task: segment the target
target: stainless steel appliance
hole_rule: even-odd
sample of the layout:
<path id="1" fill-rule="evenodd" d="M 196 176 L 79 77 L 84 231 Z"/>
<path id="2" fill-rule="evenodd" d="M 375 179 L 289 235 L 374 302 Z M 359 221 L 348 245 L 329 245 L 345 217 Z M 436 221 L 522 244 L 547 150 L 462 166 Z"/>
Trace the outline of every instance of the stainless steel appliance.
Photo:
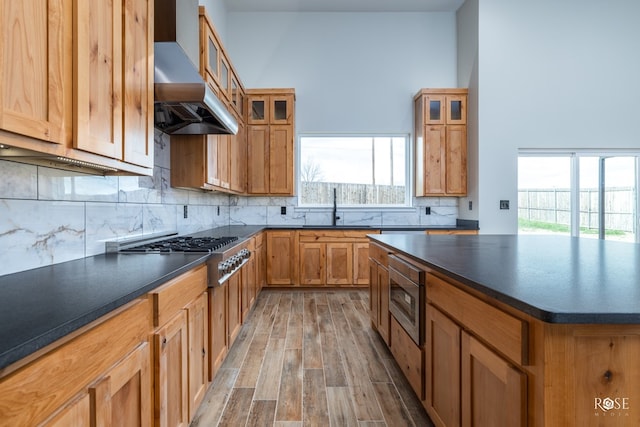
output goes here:
<path id="1" fill-rule="evenodd" d="M 417 345 L 420 346 L 424 343 L 424 323 L 425 283 L 425 272 L 399 256 L 392 254 L 389 257 L 389 272 L 390 296 L 389 309 L 391 313 Z"/>
<path id="2" fill-rule="evenodd" d="M 204 236 L 200 234 L 189 236 L 175 236 L 176 232 L 159 236 L 153 236 L 142 238 L 116 241 L 107 243 L 107 252 L 162 254 L 181 253 L 210 253 L 207 263 L 209 287 L 222 284 L 238 271 L 251 258 L 251 253 L 247 248 L 247 241 L 236 236 L 224 236 L 220 237 Z"/>

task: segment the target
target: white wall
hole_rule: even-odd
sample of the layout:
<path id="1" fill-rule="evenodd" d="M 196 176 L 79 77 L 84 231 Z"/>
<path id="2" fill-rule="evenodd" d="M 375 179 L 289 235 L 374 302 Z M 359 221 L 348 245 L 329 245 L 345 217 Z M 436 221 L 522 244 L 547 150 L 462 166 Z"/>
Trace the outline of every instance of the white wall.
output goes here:
<path id="1" fill-rule="evenodd" d="M 227 48 L 245 86 L 250 88 L 271 87 L 294 87 L 296 91 L 296 132 L 412 132 L 412 97 L 421 87 L 450 87 L 456 85 L 456 37 L 454 13 L 244 13 L 230 12 L 227 16 Z"/>
<path id="2" fill-rule="evenodd" d="M 523 2 L 508 0 L 480 0 L 479 7 L 479 200 L 478 204 L 480 225 L 483 233 L 515 233 L 517 229 L 517 148 L 639 148 L 640 140 L 637 125 L 640 115 L 640 51 L 638 43 L 640 39 L 640 3 L 636 0 L 616 0 L 605 2 L 597 0 L 542 0 Z M 512 202 L 510 211 L 499 211 L 499 199 L 508 199 Z"/>
<path id="3" fill-rule="evenodd" d="M 208 16 L 212 20 L 218 34 L 222 38 L 222 42 L 226 47 L 227 41 L 226 24 L 227 16 L 227 12 L 224 0 L 199 0 L 199 4 L 205 6 Z"/>

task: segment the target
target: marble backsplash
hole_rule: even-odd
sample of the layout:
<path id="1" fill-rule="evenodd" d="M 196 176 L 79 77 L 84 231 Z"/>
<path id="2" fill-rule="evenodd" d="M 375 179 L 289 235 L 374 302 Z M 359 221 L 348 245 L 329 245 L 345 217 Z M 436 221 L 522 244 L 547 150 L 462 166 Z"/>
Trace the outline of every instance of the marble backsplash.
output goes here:
<path id="1" fill-rule="evenodd" d="M 331 224 L 331 210 L 298 208 L 296 197 L 245 197 L 194 190 L 174 189 L 170 185 L 169 137 L 157 131 L 155 142 L 155 164 L 153 177 L 112 176 L 93 176 L 7 161 L 0 161 L 0 275 L 12 273 L 103 253 L 106 240 L 117 238 L 173 231 L 185 234 L 225 225 L 280 225 Z M 458 210 L 456 197 L 414 199 L 414 208 L 369 211 L 338 209 L 339 224 L 380 226 L 395 225 L 455 225 Z M 431 215 L 425 215 L 425 206 L 431 206 Z M 287 214 L 281 215 L 281 206 L 286 206 Z M 184 205 L 188 210 L 188 217 L 184 219 Z"/>

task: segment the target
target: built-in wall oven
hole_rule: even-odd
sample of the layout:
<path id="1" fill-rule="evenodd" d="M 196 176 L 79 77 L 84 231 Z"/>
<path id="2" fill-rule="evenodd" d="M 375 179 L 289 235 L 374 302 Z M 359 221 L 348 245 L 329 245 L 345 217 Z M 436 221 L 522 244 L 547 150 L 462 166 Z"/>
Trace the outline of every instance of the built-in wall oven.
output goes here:
<path id="1" fill-rule="evenodd" d="M 425 283 L 425 272 L 421 269 L 395 254 L 389 255 L 389 272 L 390 294 L 389 310 L 398 322 L 418 346 L 422 346 L 424 342 L 424 321 Z"/>

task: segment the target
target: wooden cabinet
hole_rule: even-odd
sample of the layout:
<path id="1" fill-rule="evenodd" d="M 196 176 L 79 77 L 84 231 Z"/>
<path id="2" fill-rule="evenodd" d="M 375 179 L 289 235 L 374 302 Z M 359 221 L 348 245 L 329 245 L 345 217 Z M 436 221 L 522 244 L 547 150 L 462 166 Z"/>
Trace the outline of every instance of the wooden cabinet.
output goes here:
<path id="1" fill-rule="evenodd" d="M 74 146 L 79 149 L 151 168 L 153 167 L 153 20 L 153 0 L 119 0 L 111 2 L 89 2 L 74 0 Z"/>
<path id="2" fill-rule="evenodd" d="M 256 259 L 255 242 L 255 238 L 252 237 L 246 248 L 251 252 L 251 256 L 244 265 L 241 270 L 241 318 L 243 323 L 247 318 L 257 296 Z"/>
<path id="3" fill-rule="evenodd" d="M 259 293 L 266 284 L 267 277 L 266 275 L 267 261 L 266 244 L 264 244 L 266 232 L 263 232 L 255 236 L 255 243 L 256 247 L 255 251 L 256 273 L 256 292 Z"/>
<path id="4" fill-rule="evenodd" d="M 154 324 L 159 328 L 154 332 L 155 374 L 155 423 L 161 426 L 187 426 L 203 397 L 208 379 L 208 360 L 206 340 L 208 339 L 208 316 L 205 310 L 205 293 L 207 289 L 207 267 L 203 265 L 157 288 L 151 293 L 154 309 Z"/>
<path id="5" fill-rule="evenodd" d="M 266 235 L 267 269 L 267 286 L 286 286 L 295 285 L 297 280 L 297 231 L 273 230 L 267 230 Z"/>
<path id="6" fill-rule="evenodd" d="M 228 284 L 226 282 L 221 285 L 208 288 L 209 316 L 209 381 L 212 381 L 228 352 L 229 348 L 227 330 L 227 318 Z"/>
<path id="7" fill-rule="evenodd" d="M 226 54 L 225 50 L 203 6 L 200 6 L 200 73 L 209 86 L 235 118 L 238 124 L 238 132 L 234 135 L 219 134 L 215 135 L 171 135 L 171 186 L 179 188 L 193 188 L 218 191 L 227 193 L 242 194 L 246 192 L 247 180 L 246 176 L 247 148 L 247 131 L 244 122 L 244 114 L 242 110 L 246 97 L 244 89 Z"/>
<path id="8" fill-rule="evenodd" d="M 294 140 L 295 126 L 294 121 L 295 99 L 295 93 L 293 89 L 249 89 L 247 93 L 247 193 L 255 194 L 294 195 Z"/>
<path id="9" fill-rule="evenodd" d="M 29 0 L 4 6 L 0 17 L 3 35 L 0 47 L 0 143 L 10 146 L 2 154 L 25 162 L 85 170 L 90 169 L 106 174 L 132 173 L 151 176 L 153 165 L 153 0 L 120 0 L 112 2 L 86 2 L 79 0 L 60 0 L 48 2 Z"/>
<path id="10" fill-rule="evenodd" d="M 153 415 L 151 404 L 152 388 L 150 365 L 149 333 L 152 328 L 151 306 L 148 299 L 142 298 L 134 301 L 87 326 L 82 332 L 68 338 L 28 364 L 2 377 L 0 381 L 0 405 L 2 416 L 0 424 L 13 426 L 22 425 L 93 425 L 98 420 L 137 420 L 136 425 L 150 425 Z"/>
<path id="11" fill-rule="evenodd" d="M 466 127 L 467 107 L 467 89 L 422 89 L 414 98 L 415 166 L 415 178 L 416 196 L 462 196 L 467 194 L 467 131 Z"/>
<path id="12" fill-rule="evenodd" d="M 19 2 L 3 2 L 0 17 L 0 91 L 2 95 L 0 106 L 0 128 L 9 132 L 52 143 L 67 145 L 71 140 L 71 105 L 72 83 L 71 74 L 72 58 L 70 54 L 72 21 L 72 4 L 69 0 L 44 2 L 35 0 L 26 0 Z"/>
<path id="13" fill-rule="evenodd" d="M 360 231 L 356 230 L 312 230 L 298 232 L 299 250 L 299 284 L 305 286 L 365 286 L 369 283 L 368 260 L 368 244 L 366 235 L 379 232 L 375 230 Z"/>
<path id="14" fill-rule="evenodd" d="M 241 296 L 241 271 L 231 276 L 227 281 L 227 325 L 228 345 L 230 349 L 239 333 L 242 325 Z"/>
<path id="15" fill-rule="evenodd" d="M 424 376 L 426 387 L 426 395 L 423 403 L 436 426 L 455 426 L 494 425 L 522 426 L 527 424 L 527 375 L 521 367 L 529 364 L 529 352 L 527 338 L 527 323 L 464 291 L 450 281 L 431 273 L 427 273 L 427 285 L 425 363 Z"/>
<path id="16" fill-rule="evenodd" d="M 424 380 L 423 365 L 424 353 L 423 348 L 417 345 L 398 322 L 392 314 L 390 320 L 390 328 L 391 342 L 390 349 L 400 369 L 404 374 L 415 393 L 422 401 L 424 398 Z"/>
<path id="17" fill-rule="evenodd" d="M 388 250 L 382 246 L 371 242 L 369 244 L 369 264 L 370 314 L 372 325 L 378 332 L 388 346 L 390 342 L 390 324 L 389 301 L 389 291 Z"/>

